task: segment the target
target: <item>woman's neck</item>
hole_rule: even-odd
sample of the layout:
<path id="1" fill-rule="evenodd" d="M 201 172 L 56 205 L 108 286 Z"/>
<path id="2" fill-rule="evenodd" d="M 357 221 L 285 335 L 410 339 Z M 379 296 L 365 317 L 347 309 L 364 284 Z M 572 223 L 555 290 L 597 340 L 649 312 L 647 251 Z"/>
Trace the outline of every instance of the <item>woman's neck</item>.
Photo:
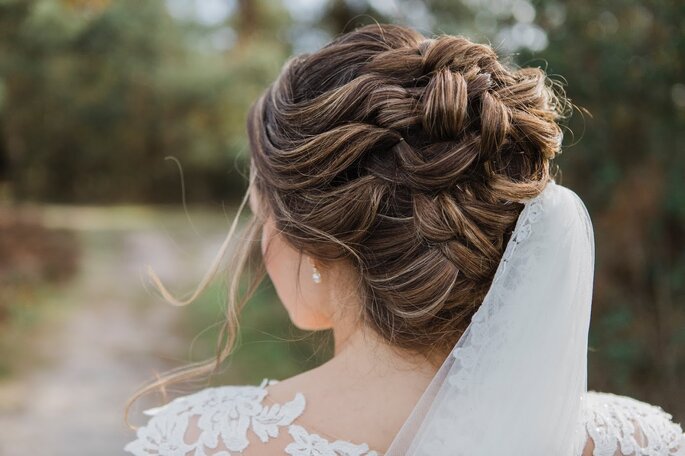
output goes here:
<path id="1" fill-rule="evenodd" d="M 343 365 L 350 374 L 355 372 L 365 376 L 374 375 L 386 379 L 390 376 L 399 376 L 406 378 L 413 376 L 430 380 L 435 374 L 446 357 L 447 353 L 412 351 L 394 346 L 366 323 L 360 313 L 364 313 L 363 304 L 356 295 L 348 291 L 357 289 L 358 285 L 355 281 L 355 275 L 347 269 L 336 271 L 335 282 L 342 285 L 331 289 L 327 301 L 332 304 L 333 314 L 330 318 L 334 342 L 334 357 L 325 364 L 336 366 Z"/>
<path id="2" fill-rule="evenodd" d="M 429 360 L 424 356 L 399 349 L 386 341 L 373 329 L 353 321 L 344 323 L 338 321 L 333 326 L 334 344 L 334 356 L 320 366 L 269 387 L 269 394 L 276 402 L 290 400 L 296 392 L 302 392 L 308 400 L 304 415 L 298 418 L 299 423 L 331 438 L 355 442 L 365 442 L 373 449 L 384 451 L 389 445 L 429 384 L 445 357 L 435 357 Z"/>
<path id="3" fill-rule="evenodd" d="M 360 324 L 350 326 L 334 327 L 334 357 L 326 363 L 331 372 L 344 372 L 346 380 L 354 384 L 363 384 L 376 383 L 386 385 L 390 384 L 403 390 L 418 391 L 423 391 L 437 371 L 446 357 L 440 354 L 435 354 L 430 357 L 419 353 L 414 353 L 391 345 L 372 329 Z"/>

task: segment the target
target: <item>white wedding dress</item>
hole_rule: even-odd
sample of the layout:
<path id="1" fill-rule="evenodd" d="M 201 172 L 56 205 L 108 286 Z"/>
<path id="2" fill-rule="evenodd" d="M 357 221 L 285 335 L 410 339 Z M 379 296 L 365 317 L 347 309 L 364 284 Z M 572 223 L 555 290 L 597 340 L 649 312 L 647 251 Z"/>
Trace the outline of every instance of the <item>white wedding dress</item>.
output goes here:
<path id="1" fill-rule="evenodd" d="M 165 405 L 145 412 L 152 417 L 145 426 L 138 429 L 137 438 L 126 446 L 125 450 L 136 456 L 160 455 L 167 456 L 224 456 L 240 454 L 285 454 L 293 456 L 378 456 L 383 454 L 365 445 L 341 440 L 328 440 L 300 425 L 297 420 L 307 406 L 304 394 L 297 393 L 291 401 L 281 404 L 264 402 L 267 395 L 266 385 L 276 380 L 265 380 L 258 386 L 226 386 L 207 388 L 193 394 L 177 398 Z M 593 456 L 685 456 L 685 436 L 680 426 L 671 421 L 671 416 L 659 408 L 628 397 L 589 391 L 586 396 L 587 400 L 583 415 L 586 436 L 594 442 Z M 275 438 L 287 432 L 287 439 L 274 442 Z"/>
<path id="2" fill-rule="evenodd" d="M 685 456 L 685 433 L 661 408 L 624 396 L 587 391 L 587 345 L 594 267 L 594 238 L 588 212 L 579 197 L 572 191 L 551 181 L 540 195 L 526 201 L 487 295 L 467 328 L 391 444 L 386 456 L 581 456 L 588 443 L 593 456 Z M 298 393 L 289 402 L 278 404 L 269 399 L 265 379 L 260 386 L 227 386 L 208 388 L 145 412 L 153 418 L 137 431 L 137 438 L 124 448 L 133 455 L 206 456 L 285 454 L 293 456 L 377 456 L 383 454 L 367 445 L 321 436 L 309 424 L 299 421 L 307 403 L 304 394 Z"/>

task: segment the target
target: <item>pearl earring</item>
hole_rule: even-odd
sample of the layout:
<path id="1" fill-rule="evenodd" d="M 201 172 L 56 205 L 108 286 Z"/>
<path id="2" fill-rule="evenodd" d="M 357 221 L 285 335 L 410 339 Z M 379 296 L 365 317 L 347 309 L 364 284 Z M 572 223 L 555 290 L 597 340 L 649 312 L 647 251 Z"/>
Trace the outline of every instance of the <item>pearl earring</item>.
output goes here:
<path id="1" fill-rule="evenodd" d="M 321 275 L 316 266 L 312 265 L 313 271 L 312 276 L 312 280 L 317 284 L 321 282 Z"/>

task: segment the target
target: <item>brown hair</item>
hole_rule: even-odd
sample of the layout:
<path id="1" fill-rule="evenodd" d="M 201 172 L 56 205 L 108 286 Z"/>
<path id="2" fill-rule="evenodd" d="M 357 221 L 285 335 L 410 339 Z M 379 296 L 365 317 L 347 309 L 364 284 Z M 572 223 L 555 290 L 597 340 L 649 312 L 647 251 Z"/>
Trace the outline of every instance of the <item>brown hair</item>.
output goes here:
<path id="1" fill-rule="evenodd" d="M 430 39 L 408 27 L 375 23 L 341 35 L 317 52 L 295 56 L 286 63 L 277 79 L 250 108 L 247 126 L 251 149 L 251 184 L 281 234 L 295 248 L 324 263 L 341 260 L 349 262 L 358 273 L 364 321 L 394 346 L 418 352 L 451 349 L 486 294 L 524 201 L 540 193 L 550 178 L 551 161 L 560 150 L 562 133 L 559 123 L 571 105 L 559 83 L 550 79 L 541 68 L 523 68 L 501 61 L 490 46 L 473 42 L 462 36 L 441 35 Z M 213 371 L 233 349 L 239 311 L 264 275 L 263 264 L 240 302 L 236 297 L 238 277 L 258 241 L 261 217 L 252 216 L 235 262 L 224 334 L 229 340 L 221 342 L 216 358 L 204 364 L 187 368 L 150 384 L 133 397 L 165 384 Z M 185 302 L 175 301 L 151 273 L 168 300 L 182 305 L 193 300 L 217 270 L 217 261 L 195 294 Z"/>

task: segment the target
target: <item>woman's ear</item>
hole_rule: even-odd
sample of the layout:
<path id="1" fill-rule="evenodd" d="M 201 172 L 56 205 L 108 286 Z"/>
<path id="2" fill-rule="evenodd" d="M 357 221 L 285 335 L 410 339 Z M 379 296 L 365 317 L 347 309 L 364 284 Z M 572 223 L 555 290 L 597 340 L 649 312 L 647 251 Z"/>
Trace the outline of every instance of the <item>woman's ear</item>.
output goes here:
<path id="1" fill-rule="evenodd" d="M 286 309 L 293 323 L 301 329 L 312 330 L 328 329 L 332 326 L 331 315 L 331 288 L 334 284 L 324 281 L 325 272 L 320 262 L 296 249 L 288 242 L 285 236 L 276 229 L 273 220 L 269 217 L 264 226 L 262 245 L 262 250 L 265 266 L 282 304 Z"/>

